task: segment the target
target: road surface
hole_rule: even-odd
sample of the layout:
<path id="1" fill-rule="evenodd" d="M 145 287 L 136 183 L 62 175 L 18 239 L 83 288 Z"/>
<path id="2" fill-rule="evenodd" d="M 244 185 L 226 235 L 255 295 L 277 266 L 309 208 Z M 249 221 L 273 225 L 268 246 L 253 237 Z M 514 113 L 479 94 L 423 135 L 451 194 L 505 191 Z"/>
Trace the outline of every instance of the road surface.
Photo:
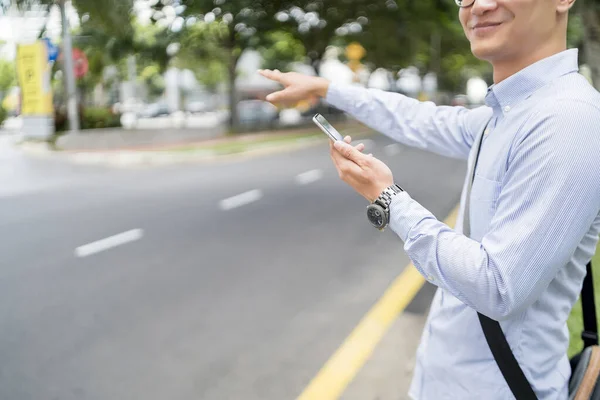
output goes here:
<path id="1" fill-rule="evenodd" d="M 291 153 L 270 155 L 246 160 L 126 170 L 68 165 L 58 162 L 25 159 L 10 150 L 0 150 L 0 225 L 2 233 L 0 246 L 0 398 L 15 400 L 44 399 L 172 399 L 291 399 L 296 398 L 395 277 L 410 263 L 398 238 L 390 229 L 381 234 L 369 225 L 365 213 L 366 201 L 338 179 L 325 144 Z M 399 146 L 380 136 L 373 136 L 369 151 L 389 164 L 400 184 L 439 218 L 443 220 L 458 202 L 466 163 Z"/>

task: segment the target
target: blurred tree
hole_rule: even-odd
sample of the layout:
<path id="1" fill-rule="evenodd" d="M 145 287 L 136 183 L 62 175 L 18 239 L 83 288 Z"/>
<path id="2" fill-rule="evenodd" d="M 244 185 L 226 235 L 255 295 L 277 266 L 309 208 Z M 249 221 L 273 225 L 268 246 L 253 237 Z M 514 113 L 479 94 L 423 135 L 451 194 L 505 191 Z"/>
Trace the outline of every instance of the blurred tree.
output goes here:
<path id="1" fill-rule="evenodd" d="M 9 89 L 17 84 L 16 78 L 15 65 L 13 62 L 8 61 L 0 59 L 0 126 L 7 117 L 7 113 L 3 106 L 3 101 Z"/>
<path id="2" fill-rule="evenodd" d="M 130 21 L 133 4 L 133 0 L 71 0 L 74 7 L 80 16 L 87 15 L 91 24 L 98 28 L 110 33 L 115 37 L 126 37 L 132 33 Z M 1 9 L 8 9 L 11 5 L 15 4 L 22 10 L 27 10 L 37 6 L 49 6 L 65 2 L 67 0 L 3 0 L 0 4 Z"/>
<path id="3" fill-rule="evenodd" d="M 226 66 L 229 95 L 230 116 L 229 125 L 231 131 L 235 131 L 238 125 L 237 110 L 237 100 L 235 84 L 237 63 L 244 50 L 258 47 L 266 34 L 277 27 L 277 21 L 274 17 L 276 13 L 284 7 L 292 5 L 292 0 L 170 0 L 157 2 L 153 7 L 156 11 L 153 16 L 153 20 L 158 23 L 178 15 L 172 22 L 174 23 L 179 18 L 185 20 L 186 28 L 199 24 L 200 28 L 190 36 L 186 44 L 197 46 L 196 57 L 210 63 L 204 65 L 205 72 L 215 66 L 214 62 L 223 60 Z M 192 40 L 193 37 L 206 39 L 210 42 L 208 46 L 201 42 Z M 182 49 L 186 51 L 186 45 L 182 45 Z M 180 19 L 178 24 L 183 24 Z"/>
<path id="4" fill-rule="evenodd" d="M 15 66 L 14 62 L 4 60 L 0 59 L 0 101 L 1 101 L 4 93 L 9 89 L 17 84 Z"/>
<path id="5" fill-rule="evenodd" d="M 470 66 L 469 71 L 484 72 L 488 69 L 487 64 L 473 57 L 457 17 L 458 10 L 452 0 L 308 0 L 295 2 L 294 6 L 276 14 L 276 19 L 284 24 L 304 45 L 311 63 L 318 74 L 323 55 L 328 46 L 333 43 L 343 46 L 351 42 L 358 42 L 367 50 L 362 62 L 373 68 L 385 68 L 395 73 L 409 65 L 415 65 L 423 72 L 434 72 L 438 75 L 441 88 L 453 90 L 465 82 L 461 71 Z"/>
<path id="6" fill-rule="evenodd" d="M 136 61 L 134 72 L 137 77 L 136 81 L 145 85 L 151 98 L 164 93 L 165 83 L 162 75 L 166 70 L 171 59 L 166 50 L 170 43 L 178 39 L 177 34 L 164 27 L 160 27 L 153 24 L 140 24 L 135 18 L 132 22 L 133 31 L 132 35 L 127 37 L 115 37 L 102 30 L 83 22 L 80 29 L 74 37 L 74 44 L 85 52 L 89 61 L 89 72 L 86 77 L 77 81 L 82 93 L 88 92 L 98 84 L 107 84 L 115 90 L 119 81 L 128 81 L 131 77 L 128 62 Z M 117 75 L 109 77 L 104 72 L 110 66 L 114 67 Z"/>
<path id="7" fill-rule="evenodd" d="M 227 64 L 231 61 L 226 49 L 221 46 L 223 37 L 227 35 L 226 28 L 224 24 L 214 21 L 209 23 L 198 23 L 192 24 L 181 33 L 180 42 L 180 48 L 175 63 L 177 67 L 190 69 L 195 75 L 199 82 L 206 86 L 209 91 L 215 91 L 218 84 L 228 79 L 227 70 Z"/>
<path id="8" fill-rule="evenodd" d="M 353 38 L 362 36 L 367 27 L 382 22 L 388 27 L 393 26 L 392 30 L 387 32 L 386 40 L 377 42 L 366 39 L 367 44 L 363 42 L 363 47 L 368 48 L 369 53 L 378 45 L 391 46 L 389 33 L 395 31 L 405 17 L 398 10 L 398 6 L 395 0 L 297 0 L 290 6 L 282 9 L 275 14 L 275 18 L 304 45 L 307 52 L 307 56 L 316 73 L 319 74 L 321 62 L 327 48 L 338 37 L 348 36 Z"/>
<path id="9" fill-rule="evenodd" d="M 302 43 L 289 32 L 281 30 L 275 30 L 266 34 L 262 44 L 258 48 L 263 58 L 263 63 L 262 68 L 284 70 L 288 69 L 289 64 L 295 62 L 301 62 L 305 60 L 306 51 Z"/>
<path id="10" fill-rule="evenodd" d="M 592 81 L 596 89 L 600 91 L 600 0 L 577 0 L 575 4 L 575 12 L 581 24 L 581 39 L 580 44 L 582 51 L 582 56 L 581 61 L 587 64 L 591 68 Z"/>
<path id="11" fill-rule="evenodd" d="M 146 66 L 142 71 L 139 78 L 147 87 L 149 92 L 150 97 L 153 98 L 160 96 L 164 92 L 165 86 L 164 78 L 161 73 L 160 68 L 155 62 L 153 64 Z"/>
<path id="12" fill-rule="evenodd" d="M 420 28 L 420 40 L 417 57 L 421 62 L 416 65 L 424 72 L 434 72 L 438 78 L 438 88 L 443 91 L 458 92 L 464 92 L 467 80 L 475 75 L 484 78 L 487 82 L 491 82 L 491 66 L 488 62 L 477 59 L 471 52 L 470 44 L 464 33 L 462 26 L 458 18 L 458 10 L 454 4 L 437 0 L 431 0 L 423 3 L 420 12 L 430 15 L 429 19 L 422 18 L 423 23 Z M 414 30 L 419 28 L 415 25 Z"/>
<path id="13" fill-rule="evenodd" d="M 167 51 L 169 45 L 178 41 L 180 36 L 179 32 L 174 32 L 166 27 L 153 24 L 144 25 L 134 22 L 134 33 L 132 47 L 133 45 L 133 52 L 137 55 L 138 63 L 141 62 L 143 66 L 155 64 L 158 68 L 159 73 L 164 73 L 171 59 Z"/>

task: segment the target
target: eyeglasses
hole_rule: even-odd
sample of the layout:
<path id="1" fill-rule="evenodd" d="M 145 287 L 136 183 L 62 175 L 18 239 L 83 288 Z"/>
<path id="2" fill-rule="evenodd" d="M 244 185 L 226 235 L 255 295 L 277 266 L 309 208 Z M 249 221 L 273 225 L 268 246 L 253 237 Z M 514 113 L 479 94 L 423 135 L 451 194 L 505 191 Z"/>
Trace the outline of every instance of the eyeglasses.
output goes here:
<path id="1" fill-rule="evenodd" d="M 455 0 L 455 2 L 457 5 L 457 6 L 461 8 L 465 8 L 469 7 L 474 4 L 475 0 Z"/>

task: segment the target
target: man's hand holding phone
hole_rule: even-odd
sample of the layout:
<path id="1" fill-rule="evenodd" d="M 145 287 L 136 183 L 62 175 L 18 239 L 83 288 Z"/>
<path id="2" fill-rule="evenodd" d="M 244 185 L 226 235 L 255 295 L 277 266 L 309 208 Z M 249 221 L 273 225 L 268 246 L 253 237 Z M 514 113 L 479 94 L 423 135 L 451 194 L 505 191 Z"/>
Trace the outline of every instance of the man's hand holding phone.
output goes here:
<path id="1" fill-rule="evenodd" d="M 361 195 L 370 202 L 373 202 L 382 192 L 386 188 L 394 184 L 393 174 L 387 165 L 370 154 L 369 155 L 363 154 L 359 148 L 350 145 L 351 138 L 347 135 L 343 141 L 330 142 L 330 155 L 341 179 L 352 187 Z"/>
<path id="2" fill-rule="evenodd" d="M 360 194 L 372 203 L 380 195 L 383 190 L 394 183 L 393 176 L 391 170 L 381 161 L 372 156 L 372 154 L 366 155 L 362 153 L 364 146 L 362 143 L 355 147 L 351 145 L 351 136 L 343 137 L 322 115 L 318 114 L 314 116 L 313 120 L 330 139 L 330 154 L 336 168 L 341 179 L 351 186 Z"/>

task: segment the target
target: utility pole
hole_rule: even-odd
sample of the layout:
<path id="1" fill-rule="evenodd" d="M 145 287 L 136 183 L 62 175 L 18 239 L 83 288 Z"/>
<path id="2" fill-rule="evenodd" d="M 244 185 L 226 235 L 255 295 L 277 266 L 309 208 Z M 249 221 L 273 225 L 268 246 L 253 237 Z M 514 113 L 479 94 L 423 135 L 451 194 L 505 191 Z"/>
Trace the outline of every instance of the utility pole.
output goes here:
<path id="1" fill-rule="evenodd" d="M 77 97 L 73 61 L 72 43 L 71 39 L 69 23 L 66 13 L 66 0 L 58 0 L 58 4 L 61 13 L 63 36 L 63 67 L 64 77 L 66 81 L 67 101 L 67 106 L 69 122 L 69 126 L 71 133 L 77 133 L 79 130 L 79 121 L 77 103 Z"/>

